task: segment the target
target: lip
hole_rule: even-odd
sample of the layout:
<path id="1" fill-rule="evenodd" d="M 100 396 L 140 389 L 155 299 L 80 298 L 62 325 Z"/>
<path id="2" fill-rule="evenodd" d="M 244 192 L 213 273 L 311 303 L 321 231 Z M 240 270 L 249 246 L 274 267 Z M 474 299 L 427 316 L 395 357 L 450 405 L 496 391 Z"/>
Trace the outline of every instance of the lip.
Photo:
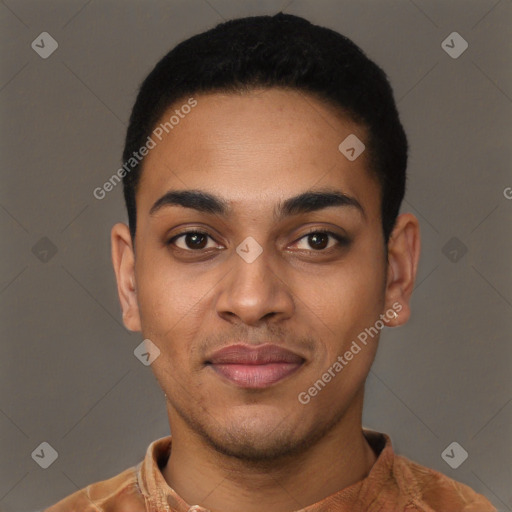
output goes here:
<path id="1" fill-rule="evenodd" d="M 275 384 L 298 370 L 304 362 L 304 358 L 293 352 L 276 345 L 268 344 L 253 346 L 235 344 L 223 348 L 213 353 L 206 362 L 215 372 L 237 386 L 244 388 L 250 388 L 261 389 Z"/>

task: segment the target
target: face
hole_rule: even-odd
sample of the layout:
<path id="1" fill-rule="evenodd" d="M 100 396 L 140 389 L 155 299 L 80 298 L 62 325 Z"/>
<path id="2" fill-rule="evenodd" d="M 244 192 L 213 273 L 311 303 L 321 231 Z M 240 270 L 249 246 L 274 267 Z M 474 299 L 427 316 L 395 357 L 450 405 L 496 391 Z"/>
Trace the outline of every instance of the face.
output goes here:
<path id="1" fill-rule="evenodd" d="M 361 333 L 370 328 L 398 301 L 404 302 L 389 280 L 401 273 L 387 265 L 380 210 L 380 188 L 369 169 L 366 152 L 351 162 L 338 150 L 339 143 L 352 133 L 365 142 L 366 131 L 310 95 L 271 88 L 242 94 L 195 95 L 197 104 L 147 155 L 137 197 L 136 251 L 134 255 L 126 226 L 117 224 L 113 229 L 114 257 L 125 324 L 130 330 L 139 330 L 158 347 L 161 353 L 151 366 L 167 397 L 172 434 L 184 427 L 222 453 L 243 459 L 266 460 L 305 449 L 337 425 L 359 398 L 376 351 L 378 334 L 361 343 Z M 202 196 L 165 194 L 186 191 L 202 192 Z M 383 323 L 398 324 L 389 314 Z M 163 118 L 167 120 L 178 105 L 174 105 Z"/>

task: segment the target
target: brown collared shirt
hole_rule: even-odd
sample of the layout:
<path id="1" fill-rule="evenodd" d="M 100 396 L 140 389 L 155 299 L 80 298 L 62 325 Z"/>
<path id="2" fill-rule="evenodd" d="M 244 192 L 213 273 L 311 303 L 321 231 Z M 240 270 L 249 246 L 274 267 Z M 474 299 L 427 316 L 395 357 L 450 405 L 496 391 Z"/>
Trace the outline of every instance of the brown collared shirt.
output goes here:
<path id="1" fill-rule="evenodd" d="M 495 508 L 483 497 L 464 484 L 455 481 L 438 472 L 422 466 L 394 453 L 390 440 L 387 435 L 365 430 L 364 434 L 378 457 L 366 478 L 321 500 L 296 512 L 496 512 Z M 171 435 L 150 443 L 144 460 L 137 466 L 126 470 L 113 478 L 90 485 L 49 508 L 44 512 L 210 512 L 206 508 L 185 502 L 166 482 L 160 469 L 166 465 L 171 449 Z"/>

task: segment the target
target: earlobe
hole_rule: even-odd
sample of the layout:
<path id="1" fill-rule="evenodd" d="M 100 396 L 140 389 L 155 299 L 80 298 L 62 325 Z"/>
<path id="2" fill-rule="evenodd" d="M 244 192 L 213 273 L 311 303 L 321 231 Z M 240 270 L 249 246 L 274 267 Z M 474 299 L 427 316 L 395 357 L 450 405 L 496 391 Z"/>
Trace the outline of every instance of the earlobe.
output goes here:
<path id="1" fill-rule="evenodd" d="M 419 223 L 416 217 L 409 213 L 399 215 L 388 243 L 388 263 L 385 305 L 387 310 L 391 309 L 398 314 L 386 323 L 390 326 L 397 326 L 406 323 L 410 316 L 410 299 L 414 286 L 420 252 L 420 236 Z"/>
<path id="2" fill-rule="evenodd" d="M 128 226 L 122 223 L 119 223 L 113 226 L 111 233 L 111 240 L 112 260 L 116 277 L 118 293 L 121 306 L 124 326 L 129 330 L 134 331 L 140 331 L 141 327 L 136 288 L 134 251 Z"/>

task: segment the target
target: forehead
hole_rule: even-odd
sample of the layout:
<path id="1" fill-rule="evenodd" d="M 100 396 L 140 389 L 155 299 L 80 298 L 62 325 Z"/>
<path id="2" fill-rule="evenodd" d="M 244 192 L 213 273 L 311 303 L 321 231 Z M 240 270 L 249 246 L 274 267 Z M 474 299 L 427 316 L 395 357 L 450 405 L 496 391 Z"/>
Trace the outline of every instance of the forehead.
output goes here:
<path id="1" fill-rule="evenodd" d="M 189 103 L 187 98 L 177 102 L 166 111 L 159 123 L 161 140 L 153 135 L 156 145 L 145 158 L 137 196 L 138 213 L 148 214 L 154 202 L 167 191 L 185 189 L 207 190 L 225 198 L 234 208 L 241 207 L 252 210 L 274 207 L 277 202 L 311 188 L 335 188 L 358 198 L 360 202 L 378 203 L 379 190 L 375 179 L 368 169 L 368 157 L 364 152 L 352 162 L 339 150 L 340 143 L 350 136 L 366 141 L 366 130 L 329 104 L 300 91 L 279 89 L 261 89 L 242 93 L 215 93 L 194 95 L 195 104 L 194 108 L 181 108 Z M 168 123 L 173 115 L 173 124 Z"/>

